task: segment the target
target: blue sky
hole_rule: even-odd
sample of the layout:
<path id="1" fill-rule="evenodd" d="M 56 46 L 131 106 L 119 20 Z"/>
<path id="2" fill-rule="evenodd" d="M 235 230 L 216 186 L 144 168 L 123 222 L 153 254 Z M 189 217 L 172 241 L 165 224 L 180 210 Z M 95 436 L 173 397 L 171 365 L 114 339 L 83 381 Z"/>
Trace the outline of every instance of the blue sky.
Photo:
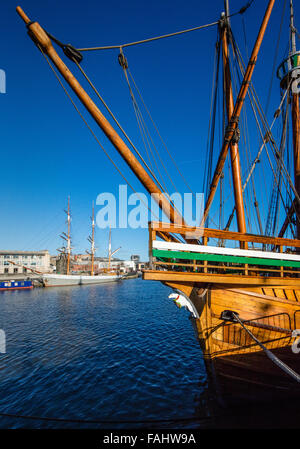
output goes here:
<path id="1" fill-rule="evenodd" d="M 28 37 L 24 24 L 15 11 L 16 3 L 10 0 L 1 4 L 1 24 L 0 33 L 1 61 L 0 68 L 6 71 L 7 93 L 0 96 L 2 114 L 1 125 L 1 198 L 0 249 L 49 249 L 53 255 L 61 244 L 58 234 L 64 230 L 67 195 L 71 196 L 73 245 L 75 252 L 83 252 L 88 246 L 86 239 L 89 233 L 91 206 L 101 192 L 117 193 L 119 184 L 125 183 L 100 149 L 65 96 L 44 59 Z M 182 36 L 125 49 L 130 68 L 158 127 L 178 165 L 194 191 L 202 192 L 204 162 L 206 150 L 216 26 Z M 217 21 L 223 8 L 223 0 L 211 2 L 195 0 L 154 0 L 147 2 L 133 0 L 104 2 L 93 0 L 52 1 L 23 0 L 20 5 L 31 19 L 39 22 L 45 29 L 65 43 L 70 43 L 76 47 L 84 47 L 125 43 Z M 83 66 L 128 133 L 140 148 L 142 143 L 138 133 L 132 106 L 122 72 L 117 60 L 118 50 L 102 52 L 84 53 Z M 283 2 L 276 1 L 253 79 L 257 90 L 265 102 L 270 79 Z M 115 229 L 113 233 L 113 248 L 122 247 L 118 257 L 126 258 L 135 253 L 147 258 L 147 230 Z M 268 1 L 256 0 L 244 16 L 249 50 L 254 42 Z M 137 191 L 144 191 L 139 182 L 104 136 L 88 118 L 102 143 Z M 96 235 L 98 255 L 107 255 L 108 230 L 97 229 Z M 241 17 L 232 17 L 232 27 L 243 52 L 245 49 Z M 278 80 L 274 79 L 272 99 L 270 105 L 270 119 L 279 102 Z M 184 191 L 184 185 L 170 161 L 163 155 L 172 177 L 177 183 L 179 191 Z M 246 0 L 231 0 L 231 12 L 236 12 L 245 4 Z M 278 64 L 286 51 L 287 39 L 282 39 L 279 49 Z M 64 59 L 80 81 L 87 87 L 71 62 Z M 295 4 L 296 19 L 300 17 L 300 5 Z"/>

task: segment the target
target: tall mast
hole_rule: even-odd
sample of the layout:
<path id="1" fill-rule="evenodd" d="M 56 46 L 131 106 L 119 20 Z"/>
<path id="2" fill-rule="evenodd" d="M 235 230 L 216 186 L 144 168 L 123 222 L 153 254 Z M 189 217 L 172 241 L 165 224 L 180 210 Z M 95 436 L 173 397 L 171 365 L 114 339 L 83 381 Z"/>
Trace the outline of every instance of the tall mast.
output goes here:
<path id="1" fill-rule="evenodd" d="M 299 93 L 292 93 L 292 115 L 293 137 L 294 161 L 294 178 L 295 188 L 298 194 L 300 194 L 300 122 L 299 99 Z M 291 50 L 290 54 L 293 58 L 295 66 L 300 65 L 300 54 L 296 55 L 296 31 L 294 25 L 294 15 L 293 2 L 294 1 L 290 0 L 290 22 L 291 44 Z M 296 238 L 299 239 L 300 237 L 300 224 L 298 219 L 296 217 L 297 229 Z M 299 216 L 300 210 L 299 205 L 296 206 L 297 216 Z M 297 72 L 293 72 L 292 77 L 297 76 Z"/>
<path id="2" fill-rule="evenodd" d="M 240 116 L 241 111 L 249 86 L 257 59 L 258 53 L 260 49 L 263 38 L 274 4 L 275 0 L 270 0 L 265 13 L 258 35 L 245 72 L 241 87 L 236 100 L 234 110 L 230 122 L 230 126 L 227 128 L 225 138 L 220 153 L 216 168 L 213 176 L 209 193 L 206 203 L 203 217 L 201 223 L 203 225 L 207 219 L 223 170 L 229 147 L 229 145 L 237 127 L 237 122 Z"/>
<path id="3" fill-rule="evenodd" d="M 111 257 L 111 226 L 109 226 L 109 238 L 108 253 L 109 258 L 108 269 L 110 269 Z"/>
<path id="4" fill-rule="evenodd" d="M 91 219 L 92 223 L 92 235 L 90 240 L 91 246 L 91 276 L 95 275 L 94 274 L 94 263 L 95 245 L 95 229 L 94 210 L 94 203 L 93 201 L 92 210 L 92 215 Z"/>
<path id="5" fill-rule="evenodd" d="M 70 264 L 71 246 L 70 227 L 71 218 L 70 213 L 70 196 L 68 196 L 68 200 L 67 219 L 67 275 L 69 274 L 70 268 Z"/>
<path id="6" fill-rule="evenodd" d="M 234 137 L 231 140 L 230 145 L 231 165 L 233 181 L 236 211 L 238 231 L 242 233 L 246 233 L 246 225 L 243 198 L 243 193 L 241 177 L 240 160 L 238 142 L 238 138 Z M 229 8 L 227 0 L 225 5 L 226 13 L 222 15 L 223 18 L 220 24 L 221 30 L 222 50 L 224 71 L 226 100 L 226 107 L 228 123 L 230 122 L 234 109 L 234 104 L 231 78 L 228 43 L 230 30 L 228 20 L 228 14 Z"/>

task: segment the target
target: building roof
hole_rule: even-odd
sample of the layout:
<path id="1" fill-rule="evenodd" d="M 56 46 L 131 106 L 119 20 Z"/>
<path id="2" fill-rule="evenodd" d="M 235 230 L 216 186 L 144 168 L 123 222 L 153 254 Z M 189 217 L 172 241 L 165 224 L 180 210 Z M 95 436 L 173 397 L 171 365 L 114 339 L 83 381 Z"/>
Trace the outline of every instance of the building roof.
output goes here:
<path id="1" fill-rule="evenodd" d="M 0 250 L 0 255 L 44 255 L 49 254 L 49 252 L 48 250 L 34 251 L 24 251 L 6 250 Z"/>

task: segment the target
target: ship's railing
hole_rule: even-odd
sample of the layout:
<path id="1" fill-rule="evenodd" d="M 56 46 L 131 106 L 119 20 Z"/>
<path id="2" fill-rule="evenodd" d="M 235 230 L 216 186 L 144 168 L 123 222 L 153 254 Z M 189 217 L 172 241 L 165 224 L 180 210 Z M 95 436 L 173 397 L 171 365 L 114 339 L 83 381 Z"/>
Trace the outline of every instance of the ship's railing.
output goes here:
<path id="1" fill-rule="evenodd" d="M 243 320 L 243 322 L 246 326 L 255 336 L 262 343 L 269 349 L 276 349 L 290 344 L 292 340 L 292 328 L 291 319 L 288 313 L 279 313 L 271 315 L 264 316 L 249 320 Z M 238 323 L 224 323 L 221 322 L 211 330 L 211 336 L 218 342 L 218 355 L 222 354 L 238 352 L 241 353 L 241 349 L 248 353 L 252 351 L 256 351 L 258 344 L 254 342 L 245 329 L 241 327 Z"/>
<path id="2" fill-rule="evenodd" d="M 264 236 L 212 229 L 195 227 L 158 222 L 149 222 L 149 255 L 150 269 L 185 272 L 235 274 L 248 275 L 291 277 L 298 276 L 300 268 L 300 255 L 296 249 L 300 247 L 300 240 Z M 264 245 L 270 245 L 274 251 L 263 251 Z M 229 243 L 226 247 L 222 246 L 225 241 L 235 242 L 235 246 Z M 214 239 L 218 240 L 213 245 L 211 244 Z M 257 248 L 257 244 L 262 245 L 261 249 Z"/>

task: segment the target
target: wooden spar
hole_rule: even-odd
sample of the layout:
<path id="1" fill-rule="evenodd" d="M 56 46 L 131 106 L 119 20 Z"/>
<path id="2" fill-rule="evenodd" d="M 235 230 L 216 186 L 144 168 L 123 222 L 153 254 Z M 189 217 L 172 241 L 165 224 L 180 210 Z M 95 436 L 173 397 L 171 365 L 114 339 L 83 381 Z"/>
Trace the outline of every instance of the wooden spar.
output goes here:
<path id="1" fill-rule="evenodd" d="M 299 93 L 292 93 L 292 116 L 293 138 L 294 162 L 294 182 L 295 188 L 299 196 L 300 193 L 300 121 L 299 98 Z M 293 4 L 292 0 L 290 0 L 290 21 L 291 37 L 292 49 L 291 47 L 292 54 L 296 54 L 296 37 L 294 23 L 294 17 Z M 300 209 L 298 204 L 296 204 L 296 209 L 297 213 L 296 220 L 297 237 L 299 240 L 300 234 L 300 225 L 297 215 L 298 217 L 300 213 Z"/>
<path id="2" fill-rule="evenodd" d="M 276 246 L 287 246 L 300 248 L 300 240 L 274 237 L 269 237 L 261 235 L 249 234 L 242 234 L 238 232 L 220 230 L 216 229 L 196 227 L 182 226 L 177 226 L 172 224 L 164 223 L 152 222 L 150 227 L 151 231 L 158 233 L 164 231 L 168 233 L 184 235 L 185 234 L 190 234 L 201 237 L 199 236 L 210 238 L 229 240 L 258 243 L 271 245 Z"/>
<path id="3" fill-rule="evenodd" d="M 243 200 L 243 193 L 241 177 L 240 162 L 239 149 L 237 141 L 233 140 L 230 143 L 231 165 L 233 182 L 235 201 L 236 215 L 237 219 L 238 231 L 242 233 L 246 233 L 246 227 L 245 214 Z M 228 27 L 227 16 L 225 16 L 223 21 L 221 21 L 221 32 L 222 48 L 224 72 L 226 96 L 226 106 L 228 122 L 229 123 L 234 111 L 234 105 L 229 60 L 228 37 Z"/>
<path id="4" fill-rule="evenodd" d="M 237 127 L 237 122 L 238 122 L 243 104 L 248 91 L 249 86 L 257 59 L 257 58 L 268 22 L 274 5 L 275 0 L 270 0 L 255 43 L 243 80 L 235 105 L 231 118 L 230 126 L 227 130 L 212 181 L 208 198 L 205 207 L 204 213 L 201 224 L 203 226 L 208 216 L 210 208 L 220 180 L 231 140 Z"/>
<path id="5" fill-rule="evenodd" d="M 94 240 L 95 228 L 94 211 L 94 204 L 93 202 L 92 211 L 92 231 L 91 248 L 91 276 L 95 275 L 94 274 L 94 261 L 95 245 Z"/>
<path id="6" fill-rule="evenodd" d="M 68 231 L 67 236 L 67 275 L 69 274 L 70 268 L 70 256 L 71 252 L 70 233 L 70 197 L 68 197 L 68 201 L 67 220 Z"/>
<path id="7" fill-rule="evenodd" d="M 184 223 L 183 219 L 179 213 L 175 210 L 144 168 L 136 158 L 125 143 L 114 129 L 79 83 L 75 77 L 59 56 L 53 46 L 51 40 L 41 26 L 36 22 L 31 22 L 19 5 L 16 9 L 21 18 L 23 19 L 35 40 L 52 61 L 58 70 L 83 104 L 111 142 L 149 193 L 153 195 L 159 206 L 168 217 L 172 223 Z"/>

